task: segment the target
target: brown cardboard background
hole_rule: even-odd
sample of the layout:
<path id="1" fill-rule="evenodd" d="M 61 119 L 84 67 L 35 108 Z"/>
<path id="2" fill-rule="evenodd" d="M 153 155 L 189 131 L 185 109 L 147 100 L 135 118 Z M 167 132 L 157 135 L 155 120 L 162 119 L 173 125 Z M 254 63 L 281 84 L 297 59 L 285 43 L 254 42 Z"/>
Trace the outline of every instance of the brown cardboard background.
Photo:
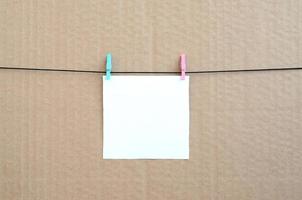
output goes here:
<path id="1" fill-rule="evenodd" d="M 301 85 L 302 72 L 288 72 L 248 73 L 191 76 L 191 121 L 190 144 L 190 160 L 102 160 L 102 85 L 101 78 L 94 74 L 81 74 L 54 72 L 26 72 L 3 70 L 0 76 L 2 81 L 0 97 L 1 107 L 1 199 L 300 199 L 302 182 L 301 162 L 302 148 L 301 124 L 302 116 L 300 101 L 302 92 Z"/>
<path id="2" fill-rule="evenodd" d="M 145 0 L 123 1 L 119 0 L 103 1 L 91 0 L 87 1 L 71 0 L 58 0 L 48 1 L 28 0 L 18 1 L 2 0 L 0 4 L 1 36 L 0 65 L 51 68 L 59 68 L 97 70 L 102 69 L 105 53 L 112 52 L 114 61 L 114 70 L 121 71 L 143 71 L 154 71 L 177 70 L 177 58 L 181 52 L 185 52 L 189 57 L 190 70 L 247 68 L 288 67 L 301 65 L 302 26 L 301 13 L 302 5 L 299 0 L 277 0 L 273 1 L 267 0 L 231 0 L 223 1 L 215 0 L 189 1 L 173 0 L 165 1 L 159 0 L 151 1 Z"/>
<path id="3" fill-rule="evenodd" d="M 207 74 L 192 75 L 190 89 L 191 114 L 190 135 L 190 160 L 102 160 L 102 83 L 99 74 L 0 70 L 0 199 L 176 199 L 302 199 L 302 145 L 301 124 L 302 72 L 297 71 Z M 189 70 L 290 67 L 301 65 L 301 4 L 299 0 L 285 1 L 108 1 L 42 1 L 0 1 L 0 62 L 1 66 L 77 69 L 97 70 L 104 69 L 104 57 L 107 50 L 113 53 L 114 70 L 139 71 L 178 71 L 177 60 L 179 53 L 183 51 L 189 56 Z"/>

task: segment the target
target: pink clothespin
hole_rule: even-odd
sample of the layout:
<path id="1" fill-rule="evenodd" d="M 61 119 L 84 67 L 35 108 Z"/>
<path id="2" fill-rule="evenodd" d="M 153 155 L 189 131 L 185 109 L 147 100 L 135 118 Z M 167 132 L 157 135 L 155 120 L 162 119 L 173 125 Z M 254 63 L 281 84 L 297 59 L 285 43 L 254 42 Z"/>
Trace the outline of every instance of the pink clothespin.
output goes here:
<path id="1" fill-rule="evenodd" d="M 185 54 L 181 54 L 180 57 L 180 62 L 181 76 L 181 80 L 185 80 L 185 76 L 186 68 L 187 67 L 186 64 L 186 55 Z"/>

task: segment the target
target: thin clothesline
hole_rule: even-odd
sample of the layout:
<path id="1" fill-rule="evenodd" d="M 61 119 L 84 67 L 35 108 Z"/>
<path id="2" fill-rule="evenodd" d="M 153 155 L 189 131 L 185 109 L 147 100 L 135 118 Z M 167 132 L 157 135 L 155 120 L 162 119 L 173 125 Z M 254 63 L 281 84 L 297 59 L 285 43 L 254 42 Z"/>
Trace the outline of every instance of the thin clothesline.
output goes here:
<path id="1" fill-rule="evenodd" d="M 191 71 L 187 71 L 186 74 L 203 74 L 224 73 L 229 73 L 248 72 L 252 72 L 273 71 L 285 71 L 302 70 L 302 67 L 290 67 L 286 68 L 265 68 L 245 69 L 236 69 L 216 70 L 209 70 Z M 33 71 L 44 71 L 59 72 L 63 72 L 84 73 L 90 73 L 105 74 L 106 72 L 107 71 L 97 70 L 86 70 L 66 69 L 62 69 L 42 68 L 20 67 L 16 67 L 0 66 L 0 69 L 7 70 L 12 70 Z M 112 74 L 178 74 L 181 72 L 171 71 L 157 71 L 153 72 L 149 71 L 111 71 Z"/>

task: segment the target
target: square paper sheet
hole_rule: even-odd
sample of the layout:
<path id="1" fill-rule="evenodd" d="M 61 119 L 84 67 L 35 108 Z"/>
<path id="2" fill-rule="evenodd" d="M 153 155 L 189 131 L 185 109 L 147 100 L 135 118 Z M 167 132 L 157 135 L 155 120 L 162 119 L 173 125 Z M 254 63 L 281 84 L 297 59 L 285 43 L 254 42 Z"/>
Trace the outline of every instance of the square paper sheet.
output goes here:
<path id="1" fill-rule="evenodd" d="M 189 159 L 189 77 L 187 76 L 185 80 L 180 80 L 180 76 L 111 76 L 111 80 L 106 80 L 103 76 L 103 106 L 104 122 L 103 159 Z"/>

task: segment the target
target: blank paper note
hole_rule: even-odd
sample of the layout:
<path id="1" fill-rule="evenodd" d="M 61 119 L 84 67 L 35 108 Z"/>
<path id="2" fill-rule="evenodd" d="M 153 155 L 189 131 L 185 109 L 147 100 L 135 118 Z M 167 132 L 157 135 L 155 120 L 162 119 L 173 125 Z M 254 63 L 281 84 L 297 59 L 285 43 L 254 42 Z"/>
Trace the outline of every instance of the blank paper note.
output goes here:
<path id="1" fill-rule="evenodd" d="M 189 78 L 188 76 L 182 81 L 179 76 L 111 76 L 111 80 L 107 80 L 103 76 L 103 125 L 104 129 L 103 136 L 103 159 L 189 159 Z"/>

